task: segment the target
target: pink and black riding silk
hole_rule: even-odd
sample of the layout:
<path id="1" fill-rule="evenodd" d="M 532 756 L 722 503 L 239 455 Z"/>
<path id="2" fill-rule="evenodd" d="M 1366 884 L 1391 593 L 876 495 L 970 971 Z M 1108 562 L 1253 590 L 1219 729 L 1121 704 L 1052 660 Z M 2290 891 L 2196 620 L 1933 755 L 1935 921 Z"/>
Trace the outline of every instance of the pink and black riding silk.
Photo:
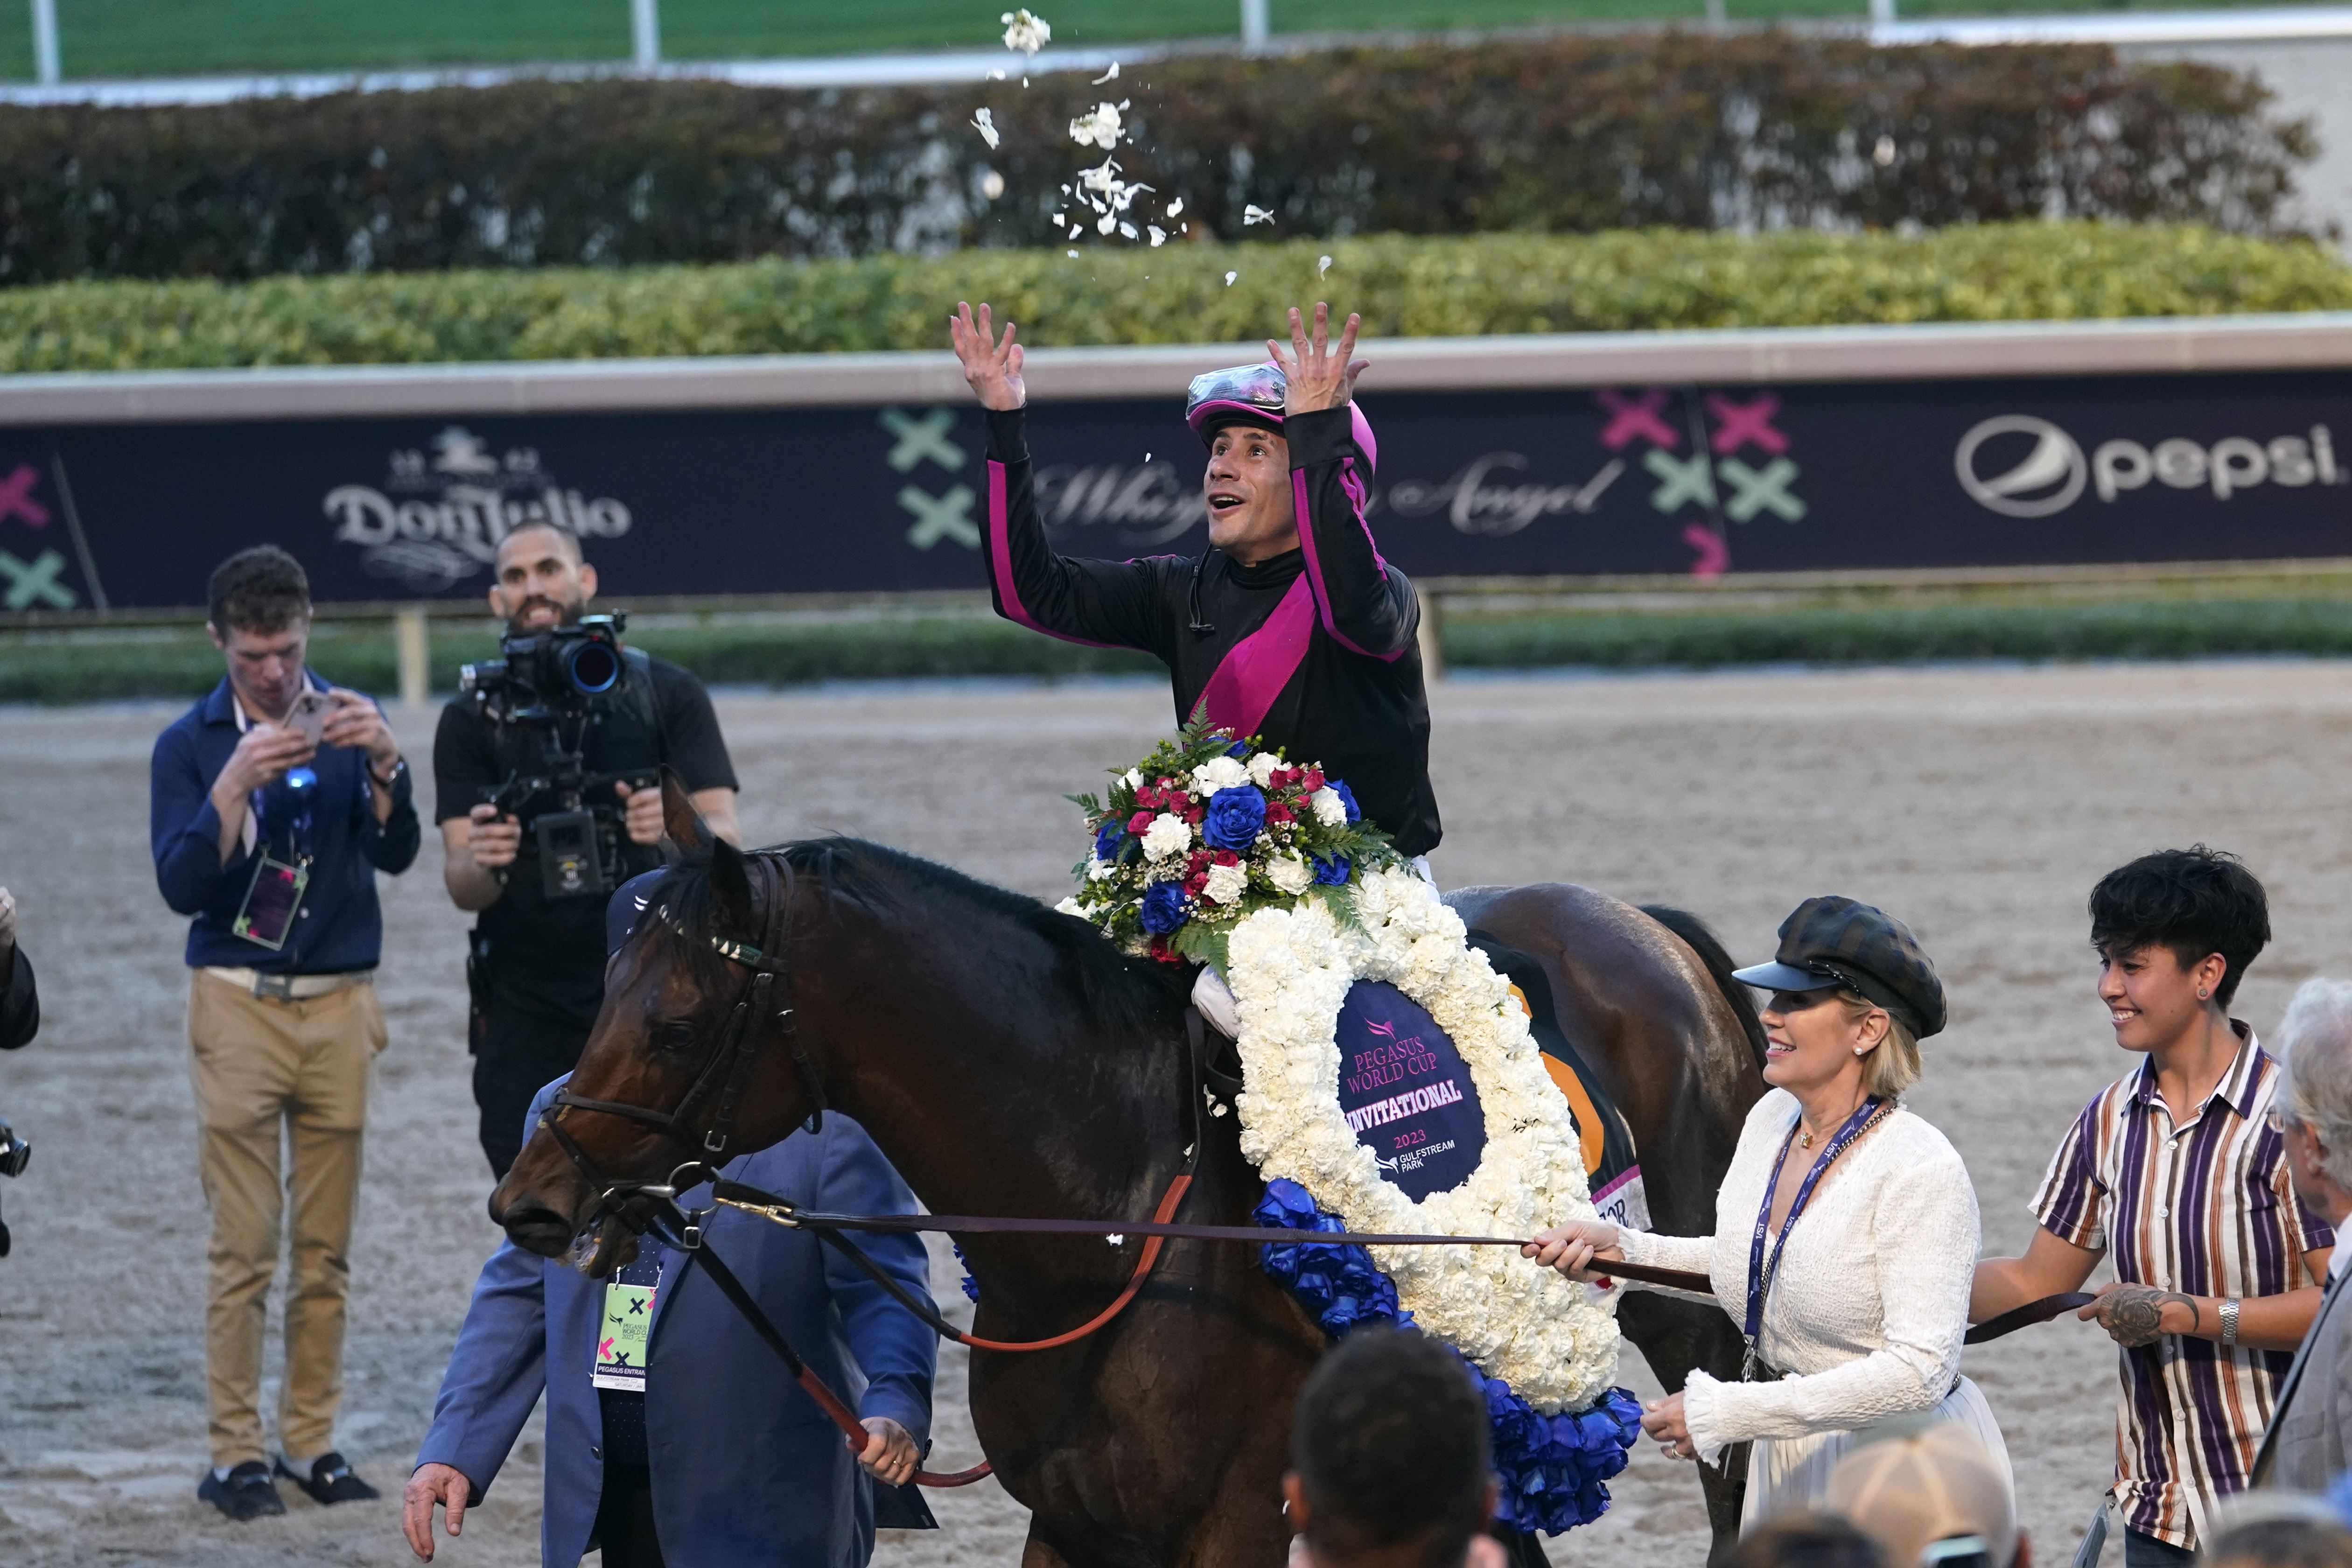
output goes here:
<path id="1" fill-rule="evenodd" d="M 1790 1149 L 1794 1146 L 1799 1126 L 1791 1124 L 1766 1184 L 1752 1237 L 1743 1329 L 1751 1359 L 1755 1358 L 1765 1301 L 1789 1237 L 1819 1183 L 1837 1159 L 1893 1109 L 1893 1102 L 1872 1096 L 1851 1114 L 1826 1145 L 1801 1184 L 1768 1258 L 1766 1251 L 1773 1198 Z"/>
<path id="2" fill-rule="evenodd" d="M 1408 857 L 1435 848 L 1442 832 L 1427 766 L 1429 721 L 1418 645 L 1420 605 L 1410 579 L 1381 556 L 1366 520 L 1373 458 L 1369 426 L 1353 405 L 1287 416 L 1238 393 L 1222 416 L 1282 430 L 1288 442 L 1301 548 L 1247 567 L 1212 547 L 1196 561 L 1174 555 L 1120 562 L 1059 556 L 1051 546 L 1037 506 L 1023 410 L 989 413 L 987 559 L 995 609 L 1006 619 L 1069 641 L 1148 651 L 1171 669 L 1178 721 L 1205 703 L 1212 723 L 1262 741 L 1349 783 L 1362 811 Z"/>

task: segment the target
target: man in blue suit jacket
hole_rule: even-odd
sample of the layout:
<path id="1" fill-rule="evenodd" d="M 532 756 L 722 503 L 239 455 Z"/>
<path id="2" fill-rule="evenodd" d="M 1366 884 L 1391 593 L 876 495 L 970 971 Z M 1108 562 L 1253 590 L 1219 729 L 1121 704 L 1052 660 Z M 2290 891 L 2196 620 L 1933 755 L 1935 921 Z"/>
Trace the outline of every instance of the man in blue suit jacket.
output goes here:
<path id="1" fill-rule="evenodd" d="M 418 1557 L 432 1559 L 432 1509 L 442 1503 L 451 1536 L 496 1476 L 543 1390 L 548 1397 L 542 1560 L 550 1568 L 572 1568 L 596 1540 L 607 1568 L 858 1568 L 872 1553 L 873 1492 L 859 1466 L 890 1485 L 908 1480 L 927 1447 L 937 1343 L 931 1331 L 814 1235 L 721 1208 L 707 1226 L 710 1243 L 818 1376 L 859 1412 L 871 1438 L 855 1461 L 840 1434 L 689 1255 L 665 1248 L 621 1271 L 623 1285 L 654 1284 L 639 1395 L 610 1387 L 613 1353 L 604 1349 L 605 1388 L 595 1387 L 607 1308 L 625 1300 L 565 1265 L 503 1243 L 484 1267 L 405 1495 L 405 1532 Z M 803 1131 L 726 1166 L 727 1176 L 831 1212 L 915 1213 L 913 1195 L 864 1131 L 835 1110 L 816 1134 Z M 918 1237 L 873 1235 L 858 1244 L 906 1289 L 928 1300 L 928 1258 Z M 530 1110 L 533 1127 L 557 1085 L 550 1084 Z M 680 1196 L 688 1208 L 709 1203 L 707 1187 Z"/>

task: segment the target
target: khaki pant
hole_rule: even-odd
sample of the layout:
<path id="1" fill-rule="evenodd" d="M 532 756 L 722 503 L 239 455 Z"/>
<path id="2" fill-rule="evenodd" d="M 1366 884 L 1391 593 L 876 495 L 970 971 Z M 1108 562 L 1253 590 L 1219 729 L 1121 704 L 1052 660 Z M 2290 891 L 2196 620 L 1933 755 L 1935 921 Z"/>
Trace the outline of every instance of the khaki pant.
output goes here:
<path id="1" fill-rule="evenodd" d="M 341 1396 L 349 1247 L 362 1163 L 362 1142 L 373 1063 L 388 1038 L 374 986 L 363 983 L 316 999 L 287 1002 L 257 997 L 232 983 L 199 970 L 192 973 L 188 1026 L 200 1134 L 200 1173 L 212 1219 L 206 1319 L 209 1438 L 215 1464 L 229 1466 L 267 1457 L 259 1405 L 268 1290 L 278 1260 L 286 1190 L 292 1197 L 291 1263 L 285 1313 L 286 1363 L 278 1420 L 281 1450 L 298 1458 L 312 1458 L 333 1447 L 332 1423 Z M 280 1177 L 281 1123 L 291 1152 L 291 1180 Z"/>

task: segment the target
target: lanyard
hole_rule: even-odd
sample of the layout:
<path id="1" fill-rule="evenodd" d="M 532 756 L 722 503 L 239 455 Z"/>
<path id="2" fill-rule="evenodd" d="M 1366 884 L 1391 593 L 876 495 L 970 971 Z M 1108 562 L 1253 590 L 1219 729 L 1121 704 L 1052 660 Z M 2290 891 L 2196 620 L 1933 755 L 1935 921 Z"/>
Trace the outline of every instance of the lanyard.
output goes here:
<path id="1" fill-rule="evenodd" d="M 1765 1187 L 1753 1234 L 1748 1277 L 1745 1335 L 1752 1345 L 1759 1334 L 1764 1300 L 1790 1233 L 1829 1166 L 1888 1110 L 1892 1103 L 1872 1097 L 1853 1111 L 1829 1142 L 1800 1186 L 1768 1261 L 1765 1251 L 1773 1199 L 1798 1128 L 1794 1123 L 1786 1135 Z"/>
<path id="2" fill-rule="evenodd" d="M 288 828 L 289 862 L 307 866 L 311 858 L 310 834 L 314 805 L 319 786 L 316 773 L 309 767 L 299 767 L 289 770 L 276 794 L 281 810 L 271 812 L 271 792 L 262 787 L 253 790 L 247 807 L 259 826 L 263 847 L 269 851 L 275 848 L 276 830 L 281 824 Z"/>

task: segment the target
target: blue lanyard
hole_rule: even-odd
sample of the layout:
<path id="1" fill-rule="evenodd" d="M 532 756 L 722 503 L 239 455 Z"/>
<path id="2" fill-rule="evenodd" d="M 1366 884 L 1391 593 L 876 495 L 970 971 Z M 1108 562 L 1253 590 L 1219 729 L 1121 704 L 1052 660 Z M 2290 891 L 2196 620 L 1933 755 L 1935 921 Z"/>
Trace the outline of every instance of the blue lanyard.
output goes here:
<path id="1" fill-rule="evenodd" d="M 266 854 L 275 849 L 277 817 L 289 827 L 289 855 L 294 862 L 307 865 L 310 858 L 310 831 L 319 778 L 310 767 L 290 768 L 284 777 L 278 797 L 293 809 L 289 820 L 284 812 L 270 812 L 270 793 L 265 788 L 254 789 L 248 805 L 257 827 L 258 847 Z"/>
<path id="2" fill-rule="evenodd" d="M 1856 1109 L 1831 1139 L 1800 1186 L 1768 1262 L 1765 1250 L 1773 1200 L 1782 1171 L 1796 1137 L 1797 1124 L 1790 1125 L 1765 1187 L 1752 1237 L 1748 1279 L 1745 1334 L 1752 1345 L 1759 1334 L 1764 1300 L 1790 1233 L 1814 1190 L 1832 1163 L 1875 1122 L 1892 1103 L 1872 1097 Z"/>

